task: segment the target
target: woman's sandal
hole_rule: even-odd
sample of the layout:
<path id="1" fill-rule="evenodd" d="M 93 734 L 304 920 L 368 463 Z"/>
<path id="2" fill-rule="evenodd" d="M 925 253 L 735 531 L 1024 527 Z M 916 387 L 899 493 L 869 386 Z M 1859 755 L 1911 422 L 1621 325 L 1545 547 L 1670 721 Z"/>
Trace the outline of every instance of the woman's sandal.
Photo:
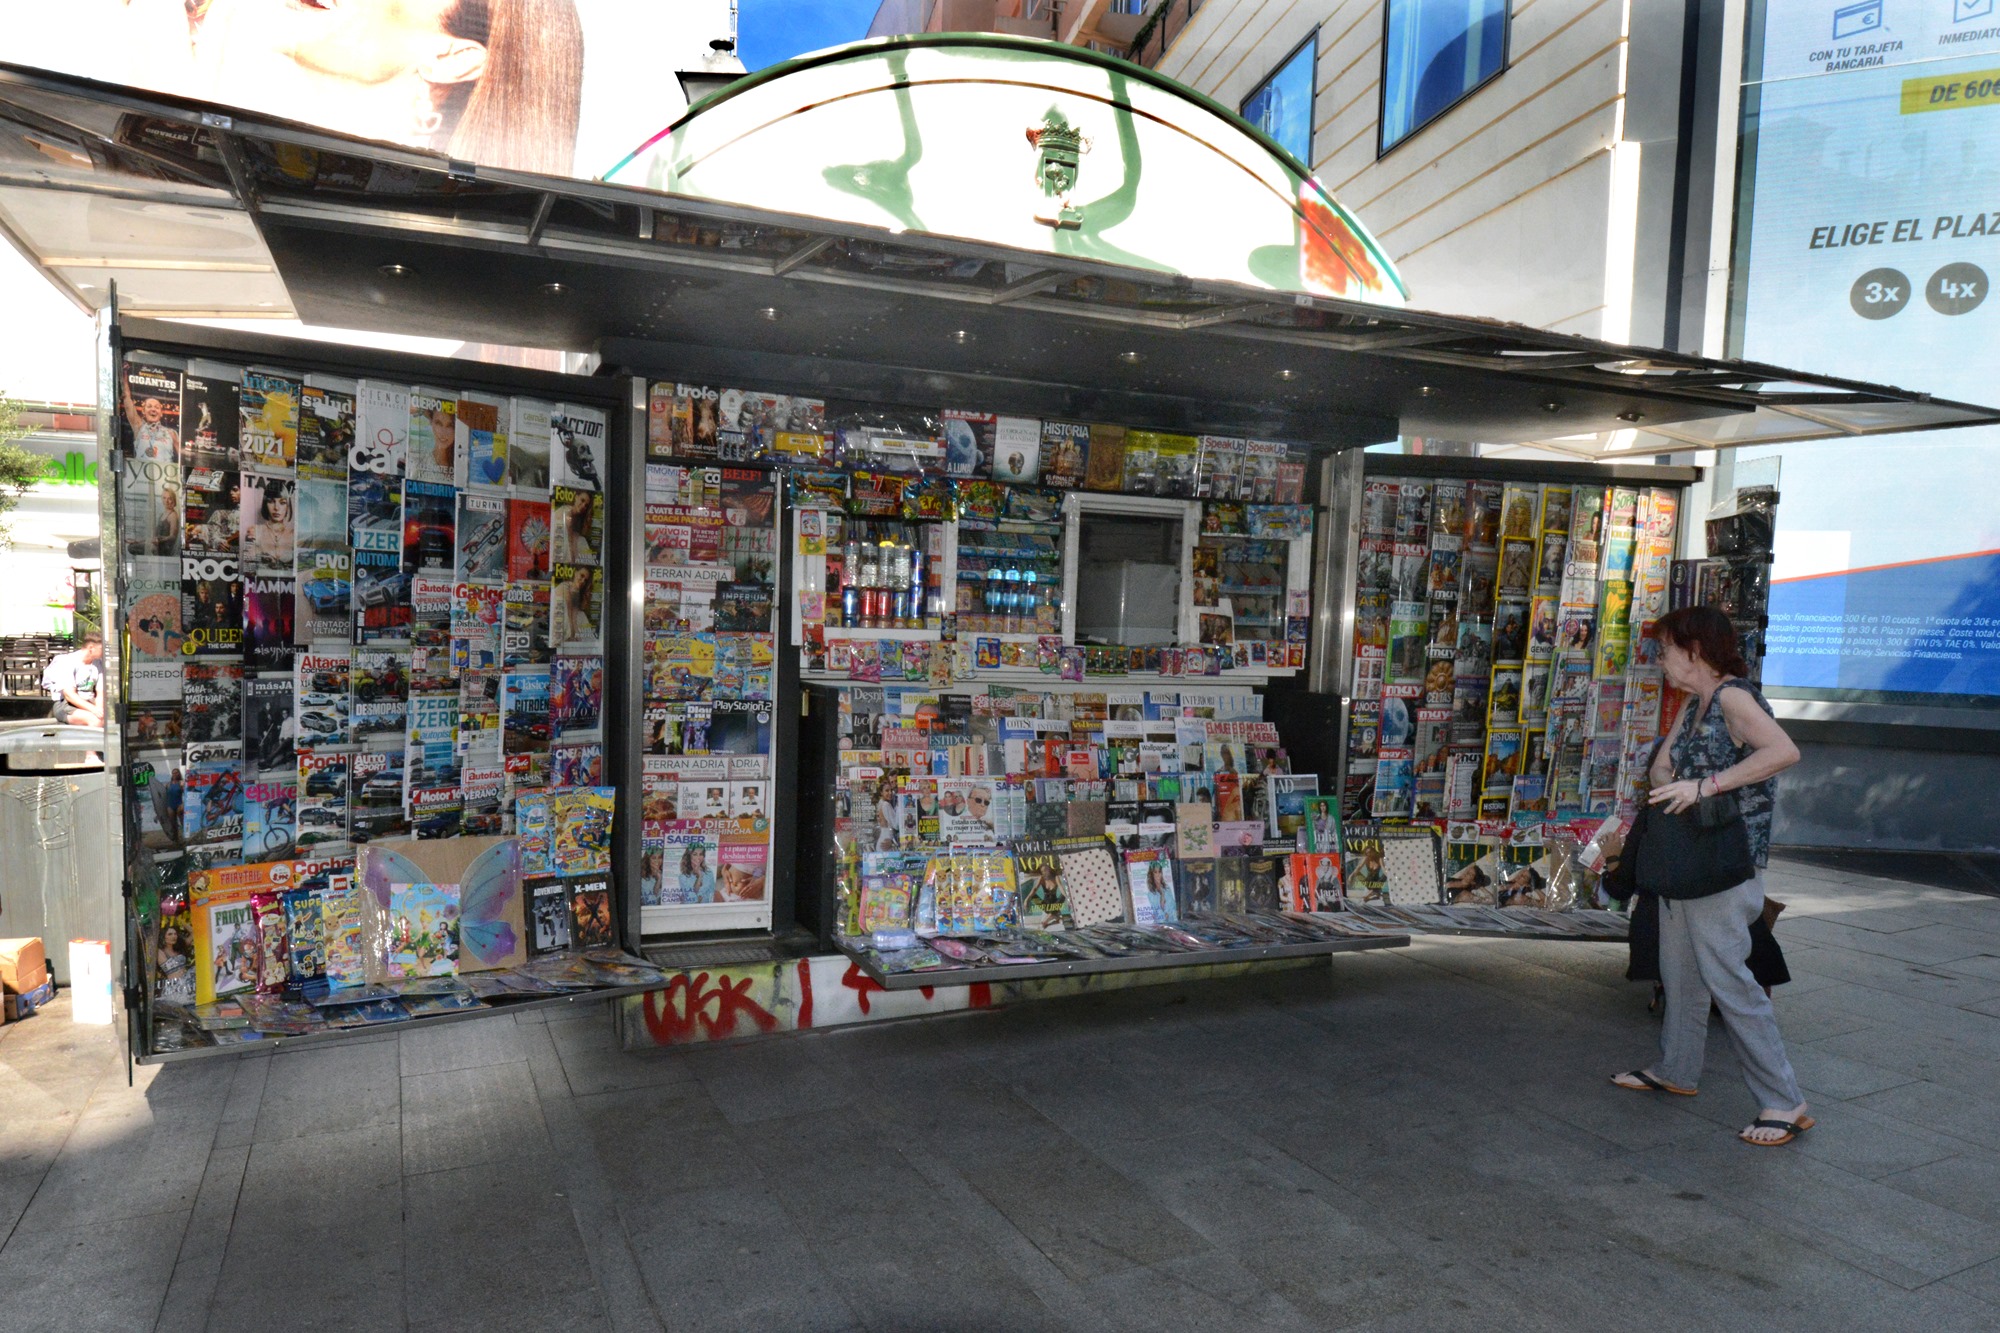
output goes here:
<path id="1" fill-rule="evenodd" d="M 1773 1118 L 1757 1118 L 1743 1131 L 1739 1132 L 1739 1139 L 1753 1146 L 1782 1146 L 1789 1143 L 1817 1123 L 1811 1116 L 1802 1116 L 1796 1121 Z M 1758 1128 L 1784 1130 L 1783 1136 L 1775 1139 L 1757 1139 L 1749 1136 L 1749 1130 Z"/>
<path id="2" fill-rule="evenodd" d="M 1697 1095 L 1697 1090 L 1677 1087 L 1662 1082 L 1643 1070 L 1635 1069 L 1624 1074 L 1612 1077 L 1610 1081 L 1615 1086 L 1634 1091 L 1655 1091 L 1690 1097 Z M 1636 1079 L 1645 1086 L 1637 1087 L 1618 1081 L 1622 1078 Z"/>

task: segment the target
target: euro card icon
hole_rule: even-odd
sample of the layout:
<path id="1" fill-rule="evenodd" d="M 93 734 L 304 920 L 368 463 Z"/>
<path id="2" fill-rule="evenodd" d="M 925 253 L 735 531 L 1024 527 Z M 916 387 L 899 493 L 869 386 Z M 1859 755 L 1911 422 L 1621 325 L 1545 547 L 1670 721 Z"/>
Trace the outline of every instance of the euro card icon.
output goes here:
<path id="1" fill-rule="evenodd" d="M 1861 0 L 1861 2 L 1843 6 L 1834 10 L 1832 39 L 1837 41 L 1880 31 L 1883 23 L 1883 0 Z"/>

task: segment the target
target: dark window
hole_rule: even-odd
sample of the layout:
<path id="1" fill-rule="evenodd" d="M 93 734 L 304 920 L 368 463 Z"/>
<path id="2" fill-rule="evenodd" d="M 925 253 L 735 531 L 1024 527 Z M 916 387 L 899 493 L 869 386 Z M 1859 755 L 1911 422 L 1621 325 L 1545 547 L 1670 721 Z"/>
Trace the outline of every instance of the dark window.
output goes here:
<path id="1" fill-rule="evenodd" d="M 1390 0 L 1386 3 L 1380 129 L 1378 155 L 1389 151 L 1505 68 L 1510 0 Z"/>
<path id="2" fill-rule="evenodd" d="M 1243 117 L 1276 141 L 1310 170 L 1316 66 L 1316 33 L 1294 51 L 1242 102 Z"/>

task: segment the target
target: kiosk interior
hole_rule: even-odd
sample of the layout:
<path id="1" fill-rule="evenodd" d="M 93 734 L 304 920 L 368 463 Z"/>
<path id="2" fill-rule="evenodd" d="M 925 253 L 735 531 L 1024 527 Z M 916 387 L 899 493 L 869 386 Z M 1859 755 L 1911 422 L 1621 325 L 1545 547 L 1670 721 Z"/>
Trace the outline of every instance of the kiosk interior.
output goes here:
<path id="1" fill-rule="evenodd" d="M 1634 738 L 1657 722 L 1634 666 L 1690 473 L 1492 466 L 1463 479 L 1411 464 L 1363 478 L 1359 449 L 1407 433 L 1530 441 L 1585 458 L 1991 420 L 1994 413 L 1881 389 L 1402 310 L 1377 259 L 1374 291 L 1264 267 L 1208 279 L 1065 245 L 1060 208 L 1041 249 L 695 197 L 501 172 L 23 74 L 6 74 L 0 106 L 74 142 L 101 187 L 145 168 L 226 193 L 255 224 L 302 316 L 333 325 L 595 349 L 595 375 L 556 376 L 109 318 L 102 385 L 119 465 L 106 502 L 119 711 L 133 1001 L 174 1005 L 133 1025 L 137 1053 L 316 1034 L 342 1022 L 436 1021 L 500 1004 L 662 985 L 627 949 L 681 935 L 797 933 L 845 945 L 877 984 L 896 987 L 1290 955 L 1402 943 L 1411 927 L 1499 928 L 1503 918 L 1450 914 L 1425 800 L 1515 824 L 1597 816 Z M 1370 252 L 1283 156 L 1220 110 L 1175 94 L 1288 176 L 1290 254 Z M 1002 44 L 1041 125 L 1051 77 L 1163 86 L 1116 61 Z M 1520 668 L 1487 647 L 1478 715 L 1457 700 L 1482 643 L 1433 654 L 1451 615 L 1520 630 Z M 1595 635 L 1541 657 L 1534 616 L 1589 604 Z M 1391 697 L 1433 744 L 1425 771 L 1388 738 Z M 1086 99 L 1129 162 L 1138 117 L 1101 93 Z M 1619 927 L 1571 913 L 1507 922 L 1559 934 Z"/>

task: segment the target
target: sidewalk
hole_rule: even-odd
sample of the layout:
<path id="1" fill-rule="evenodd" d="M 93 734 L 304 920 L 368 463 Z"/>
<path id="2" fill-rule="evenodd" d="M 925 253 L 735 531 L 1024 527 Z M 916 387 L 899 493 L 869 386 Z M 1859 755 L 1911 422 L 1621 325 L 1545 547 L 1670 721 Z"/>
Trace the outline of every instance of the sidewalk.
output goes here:
<path id="1" fill-rule="evenodd" d="M 621 1052 L 601 1011 L 546 1022 L 529 1013 L 312 1049 L 143 1070 L 129 1092 L 114 1036 L 71 1026 L 62 1005 L 0 1033 L 0 1285 L 13 1323 L 26 1328 L 957 1329 L 1603 1329 L 1668 1322 L 1692 1328 L 2000 1327 L 2000 900 L 1786 862 L 1769 876 L 1795 981 L 1779 992 L 1780 1018 L 1820 1126 L 1787 1150 L 1751 1149 L 1732 1137 L 1754 1112 L 1718 1033 L 1700 1098 L 1652 1098 L 1610 1088 L 1605 1076 L 1647 1060 L 1657 1031 L 1642 987 L 1623 983 L 1623 946 L 1440 939 L 1249 980 L 1147 989 L 919 1023 L 643 1054 Z"/>

